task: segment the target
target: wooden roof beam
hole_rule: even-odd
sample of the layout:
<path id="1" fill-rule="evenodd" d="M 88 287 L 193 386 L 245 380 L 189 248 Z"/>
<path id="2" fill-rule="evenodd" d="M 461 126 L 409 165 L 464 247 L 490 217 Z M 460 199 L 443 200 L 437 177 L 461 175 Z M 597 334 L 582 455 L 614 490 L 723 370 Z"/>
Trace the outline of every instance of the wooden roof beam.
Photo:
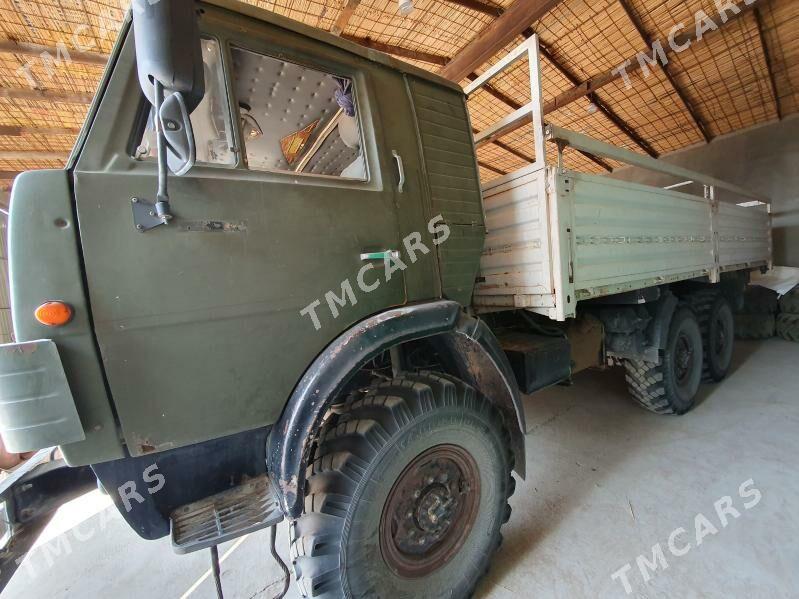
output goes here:
<path id="1" fill-rule="evenodd" d="M 367 37 L 360 37 L 341 33 L 340 37 L 358 44 L 362 46 L 397 56 L 441 66 L 445 65 L 450 61 L 447 56 L 435 54 L 400 46 L 380 42 Z"/>
<path id="2" fill-rule="evenodd" d="M 622 78 L 624 72 L 619 65 L 608 70 L 560 94 L 544 106 L 545 113 L 554 111 L 594 92 L 601 88 Z M 718 34 L 728 26 L 753 10 L 754 5 L 739 5 L 739 13 L 728 12 L 726 23 L 719 24 L 717 29 L 705 32 L 701 40 L 704 40 Z M 695 39 L 695 35 L 683 34 L 674 37 L 674 46 L 679 47 L 689 44 L 700 43 Z M 631 74 L 642 68 L 635 54 L 627 61 L 626 74 Z M 662 48 L 667 57 L 674 52 L 670 43 Z M 651 51 L 651 47 L 641 52 L 645 54 Z"/>
<path id="3" fill-rule="evenodd" d="M 0 38 L 0 53 L 8 53 L 20 55 L 42 57 L 42 55 L 50 55 L 55 59 L 73 63 L 105 66 L 110 56 L 102 53 L 73 50 L 65 44 L 58 46 L 51 46 L 33 43 L 21 42 L 4 38 Z"/>
<path id="4" fill-rule="evenodd" d="M 0 150 L 0 160 L 20 160 L 24 161 L 31 160 L 60 161 L 65 162 L 69 156 L 69 152 L 38 151 L 40 150 Z"/>
<path id="5" fill-rule="evenodd" d="M 504 9 L 500 6 L 488 3 L 481 0 L 443 0 L 448 3 L 456 5 L 497 18 L 501 16 L 504 12 Z"/>
<path id="6" fill-rule="evenodd" d="M 775 76 L 772 59 L 768 47 L 765 34 L 765 28 L 759 8 L 755 8 L 753 12 L 756 22 L 764 59 L 766 63 L 772 91 L 775 101 L 776 112 L 779 120 L 783 119 L 783 112 Z"/>
<path id="7" fill-rule="evenodd" d="M 329 31 L 334 35 L 340 36 L 346 28 L 354 13 L 360 3 L 360 0 L 343 0 L 341 12 Z"/>
<path id="8" fill-rule="evenodd" d="M 516 0 L 502 15 L 481 32 L 470 42 L 439 71 L 440 75 L 455 82 L 459 82 L 488 61 L 532 23 L 543 16 L 563 0 Z"/>
<path id="9" fill-rule="evenodd" d="M 93 94 L 87 94 L 48 89 L 44 90 L 25 88 L 0 88 L 0 98 L 18 99 L 22 100 L 41 101 L 58 102 L 82 104 L 90 104 L 93 98 Z"/>
<path id="10" fill-rule="evenodd" d="M 518 110 L 522 105 L 515 100 L 489 84 L 484 84 L 481 89 L 492 96 L 496 99 L 506 104 L 514 110 Z M 534 163 L 534 158 L 517 151 L 510 146 L 498 140 L 493 140 L 494 144 L 528 162 Z M 609 172 L 612 172 L 612 167 L 604 160 L 589 153 L 578 150 L 584 156 Z M 472 73 L 467 77 L 471 82 L 478 78 L 477 73 Z M 474 134 L 479 132 L 473 128 Z"/>
<path id="11" fill-rule="evenodd" d="M 478 161 L 478 165 L 483 168 L 492 172 L 499 175 L 503 175 L 507 174 L 506 172 L 502 170 L 492 166 L 482 161 Z"/>
<path id="12" fill-rule="evenodd" d="M 670 63 L 663 64 L 658 61 L 661 70 L 678 96 L 684 107 L 691 117 L 695 125 L 707 143 L 713 139 L 708 126 L 701 117 L 696 108 L 676 80 Z M 633 25 L 642 40 L 646 44 L 651 45 L 655 40 L 645 29 L 643 23 L 628 0 L 617 0 Z"/>
<path id="13" fill-rule="evenodd" d="M 80 127 L 36 127 L 26 126 L 4 125 L 0 125 L 0 136 L 16 137 L 20 137 L 28 135 L 75 135 L 79 133 Z"/>
<path id="14" fill-rule="evenodd" d="M 614 111 L 595 93 L 590 93 L 587 97 L 589 101 L 593 103 L 602 114 L 607 118 L 642 150 L 651 156 L 657 158 L 659 154 L 639 133 L 620 116 Z M 556 59 L 550 48 L 543 44 L 539 44 L 540 54 L 569 81 L 573 85 L 577 85 L 581 82 L 577 75 Z M 529 36 L 533 35 L 532 30 L 529 30 Z"/>
<path id="15" fill-rule="evenodd" d="M 23 171 L 14 171 L 2 170 L 0 173 L 0 180 L 12 180 L 18 176 Z"/>

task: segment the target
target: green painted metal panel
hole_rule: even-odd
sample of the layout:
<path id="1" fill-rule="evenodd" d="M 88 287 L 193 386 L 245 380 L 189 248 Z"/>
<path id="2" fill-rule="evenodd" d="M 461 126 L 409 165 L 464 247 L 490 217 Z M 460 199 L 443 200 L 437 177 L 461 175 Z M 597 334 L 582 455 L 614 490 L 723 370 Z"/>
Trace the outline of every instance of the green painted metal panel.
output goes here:
<path id="1" fill-rule="evenodd" d="M 25 172 L 17 178 L 12 196 L 9 223 L 9 248 L 12 308 L 17 343 L 51 338 L 57 346 L 86 436 L 85 440 L 63 445 L 62 450 L 67 461 L 74 466 L 124 457 L 110 401 L 105 389 L 99 356 L 94 342 L 90 309 L 84 288 L 68 174 L 62 170 Z M 73 306 L 74 316 L 70 323 L 61 327 L 46 327 L 34 319 L 34 310 L 48 300 L 63 300 Z"/>
<path id="2" fill-rule="evenodd" d="M 85 440 L 85 436 L 55 343 L 51 339 L 0 345 L 0 432 L 6 449 L 11 452 L 26 452 Z"/>
<path id="3" fill-rule="evenodd" d="M 380 128 L 382 108 L 374 97 L 377 64 L 326 44 L 241 16 L 209 8 L 202 17 L 202 28 L 225 44 L 229 42 L 347 76 L 355 80 L 371 180 L 365 182 L 247 170 L 242 163 L 234 168 L 199 165 L 186 176 L 169 178 L 174 222 L 141 234 L 133 226 L 131 197 L 151 200 L 156 186 L 156 165 L 151 161 L 136 161 L 127 154 L 141 98 L 135 74 L 132 36 L 125 44 L 75 170 L 75 189 L 83 252 L 97 336 L 113 398 L 129 451 L 136 456 L 274 423 L 293 387 L 316 355 L 342 331 L 367 316 L 407 301 L 403 273 L 395 273 L 387 283 L 379 268 L 365 274 L 368 284 L 380 279 L 379 288 L 366 294 L 357 285 L 362 253 L 400 248 L 393 158 Z M 356 300 L 338 308 L 335 319 L 324 296 L 329 291 L 341 297 L 343 280 L 352 286 Z M 187 230 L 186 223 L 210 220 L 239 224 L 225 231 Z M 405 95 L 401 77 L 380 79 L 383 94 Z M 299 311 L 318 300 L 319 330 Z"/>
<path id="4" fill-rule="evenodd" d="M 462 93 L 422 80 L 410 79 L 411 96 L 414 104 L 417 128 L 430 197 L 430 208 L 433 215 L 441 215 L 451 230 L 451 237 L 438 248 L 439 262 L 443 296 L 465 305 L 470 303 L 485 235 L 485 230 L 478 171 L 465 99 Z"/>

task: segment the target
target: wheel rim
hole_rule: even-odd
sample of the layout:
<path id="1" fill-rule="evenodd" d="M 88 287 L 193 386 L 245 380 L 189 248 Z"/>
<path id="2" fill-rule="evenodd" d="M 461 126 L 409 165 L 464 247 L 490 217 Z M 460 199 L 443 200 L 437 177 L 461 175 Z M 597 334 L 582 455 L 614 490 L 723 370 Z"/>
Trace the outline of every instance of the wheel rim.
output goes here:
<path id="1" fill-rule="evenodd" d="M 690 379 L 692 371 L 694 352 L 693 344 L 688 335 L 684 333 L 680 333 L 675 348 L 675 372 L 678 384 L 682 385 Z"/>
<path id="2" fill-rule="evenodd" d="M 715 336 L 712 342 L 714 350 L 717 356 L 723 356 L 730 339 L 730 332 L 728 329 L 728 324 L 726 320 L 717 314 L 715 326 Z"/>
<path id="3" fill-rule="evenodd" d="M 734 335 L 734 322 L 731 311 L 727 307 L 722 305 L 715 313 L 711 329 L 712 337 L 709 341 L 710 345 L 710 351 L 714 367 L 719 370 L 720 377 L 729 366 L 732 356 L 732 346 Z"/>
<path id="4" fill-rule="evenodd" d="M 381 518 L 379 534 L 381 551 L 384 560 L 394 573 L 405 578 L 420 578 L 440 568 L 455 556 L 464 544 L 475 522 L 479 507 L 480 491 L 479 470 L 473 457 L 460 446 L 447 444 L 430 448 L 415 458 L 400 475 L 388 495 Z"/>

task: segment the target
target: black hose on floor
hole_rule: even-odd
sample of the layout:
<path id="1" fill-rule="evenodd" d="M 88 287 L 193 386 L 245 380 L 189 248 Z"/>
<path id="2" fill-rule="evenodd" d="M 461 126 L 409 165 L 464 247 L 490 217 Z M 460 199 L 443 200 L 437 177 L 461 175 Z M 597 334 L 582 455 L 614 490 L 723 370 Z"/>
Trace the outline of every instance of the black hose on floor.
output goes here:
<path id="1" fill-rule="evenodd" d="M 277 525 L 270 526 L 270 551 L 273 558 L 283 570 L 284 576 L 283 580 L 284 584 L 282 591 L 277 595 L 275 595 L 274 599 L 282 599 L 288 591 L 290 583 L 290 572 L 287 566 L 277 552 L 276 547 Z"/>
<path id="2" fill-rule="evenodd" d="M 213 577 L 216 589 L 217 599 L 224 599 L 222 590 L 220 574 L 220 567 L 218 549 L 216 545 L 210 547 L 211 559 L 211 565 Z"/>

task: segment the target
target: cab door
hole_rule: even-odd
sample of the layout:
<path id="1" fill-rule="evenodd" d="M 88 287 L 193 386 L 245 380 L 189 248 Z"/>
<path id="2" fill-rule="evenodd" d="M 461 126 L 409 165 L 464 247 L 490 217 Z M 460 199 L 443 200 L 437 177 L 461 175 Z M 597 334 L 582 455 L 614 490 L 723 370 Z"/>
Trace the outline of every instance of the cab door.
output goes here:
<path id="1" fill-rule="evenodd" d="M 173 220 L 167 225 L 137 229 L 133 210 L 152 203 L 156 186 L 156 165 L 148 135 L 149 107 L 145 104 L 136 79 L 132 33 L 124 43 L 74 171 L 77 214 L 94 325 L 114 403 L 131 455 L 141 455 L 274 423 L 286 399 L 310 362 L 329 342 L 360 319 L 406 301 L 404 272 L 395 270 L 387 281 L 382 256 L 400 248 L 394 165 L 379 128 L 380 112 L 374 97 L 372 62 L 265 23 L 207 6 L 201 20 L 207 97 L 192 115 L 199 162 L 186 176 L 168 178 Z M 347 121 L 331 122 L 333 115 L 344 113 Z"/>

